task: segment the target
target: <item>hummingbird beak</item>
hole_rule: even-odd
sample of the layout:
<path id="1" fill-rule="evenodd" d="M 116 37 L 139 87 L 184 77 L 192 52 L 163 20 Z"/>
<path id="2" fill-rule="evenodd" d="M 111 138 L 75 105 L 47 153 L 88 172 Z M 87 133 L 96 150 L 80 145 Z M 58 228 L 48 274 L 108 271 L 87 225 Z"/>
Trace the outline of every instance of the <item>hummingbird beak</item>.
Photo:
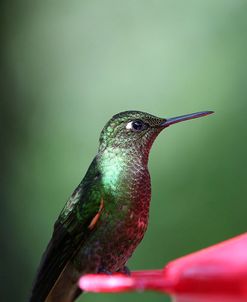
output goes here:
<path id="1" fill-rule="evenodd" d="M 197 118 L 201 117 L 214 113 L 214 111 L 203 111 L 201 112 L 200 112 L 184 115 L 176 117 L 166 119 L 159 125 L 164 128 L 165 128 L 173 124 L 181 122 L 188 120 Z"/>

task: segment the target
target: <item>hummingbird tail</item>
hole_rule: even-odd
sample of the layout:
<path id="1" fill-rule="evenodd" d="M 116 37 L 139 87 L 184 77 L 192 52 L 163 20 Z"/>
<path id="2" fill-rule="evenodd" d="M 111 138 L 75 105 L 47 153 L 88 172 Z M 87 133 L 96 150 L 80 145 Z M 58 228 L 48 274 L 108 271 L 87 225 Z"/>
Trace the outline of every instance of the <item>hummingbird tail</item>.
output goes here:
<path id="1" fill-rule="evenodd" d="M 62 302 L 60 301 L 67 302 L 74 302 L 82 292 L 82 291 L 77 285 L 78 275 L 76 276 L 74 275 L 74 271 L 70 265 L 68 265 L 60 276 L 56 283 L 47 297 L 45 301 L 46 302 Z"/>

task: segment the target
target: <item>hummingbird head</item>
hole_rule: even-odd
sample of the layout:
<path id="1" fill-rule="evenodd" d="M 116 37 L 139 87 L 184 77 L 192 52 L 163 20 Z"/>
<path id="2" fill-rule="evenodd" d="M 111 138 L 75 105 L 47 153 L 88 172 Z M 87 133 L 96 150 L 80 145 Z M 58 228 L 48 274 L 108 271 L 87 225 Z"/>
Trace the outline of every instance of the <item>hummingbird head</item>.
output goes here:
<path id="1" fill-rule="evenodd" d="M 213 113 L 212 111 L 207 111 L 195 113 L 190 114 L 172 118 L 160 118 L 144 112 L 138 111 L 126 111 L 117 114 L 112 117 L 105 126 L 102 131 L 100 137 L 100 144 L 99 151 L 102 151 L 109 147 L 115 149 L 115 148 L 134 151 L 137 150 L 139 153 L 148 154 L 151 147 L 155 139 L 160 132 L 164 129 L 173 124 L 187 120 L 204 116 Z"/>
<path id="2" fill-rule="evenodd" d="M 102 131 L 100 137 L 100 150 L 103 150 L 108 147 L 114 148 L 129 149 L 141 149 L 149 151 L 155 139 L 160 132 L 164 129 L 173 124 L 184 121 L 208 115 L 213 113 L 213 111 L 204 111 L 171 118 L 160 118 L 144 112 L 138 111 L 126 111 L 117 114 L 112 117 L 105 126 Z"/>

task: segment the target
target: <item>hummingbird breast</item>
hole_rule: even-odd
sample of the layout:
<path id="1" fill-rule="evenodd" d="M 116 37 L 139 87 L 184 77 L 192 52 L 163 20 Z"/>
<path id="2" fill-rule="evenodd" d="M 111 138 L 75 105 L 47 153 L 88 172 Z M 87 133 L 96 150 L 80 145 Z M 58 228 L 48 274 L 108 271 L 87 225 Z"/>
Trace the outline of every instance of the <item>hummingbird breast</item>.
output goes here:
<path id="1" fill-rule="evenodd" d="M 128 162 L 127 165 L 123 160 L 120 165 L 118 160 L 118 163 L 115 162 L 114 169 L 112 169 L 108 166 L 104 168 L 102 178 L 103 187 L 104 195 L 103 193 L 104 208 L 101 214 L 96 228 L 79 253 L 80 255 L 81 269 L 90 263 L 93 267 L 88 268 L 87 271 L 96 271 L 101 269 L 112 272 L 121 270 L 134 251 L 137 246 L 141 241 L 144 235 L 148 225 L 149 207 L 151 193 L 150 178 L 148 170 L 141 162 L 137 161 Z"/>
<path id="2" fill-rule="evenodd" d="M 110 240 L 109 248 L 106 247 L 108 258 L 112 258 L 111 264 L 107 261 L 113 271 L 120 269 L 131 256 L 135 249 L 141 241 L 147 228 L 149 215 L 149 206 L 151 193 L 150 184 L 150 177 L 147 169 L 141 168 L 139 166 L 139 171 L 128 176 L 129 178 L 127 182 L 128 184 L 123 185 L 123 192 L 118 197 L 114 196 L 114 200 L 116 203 L 116 208 L 112 211 L 111 207 L 107 208 L 102 218 L 109 226 L 109 232 L 112 236 L 113 240 Z"/>

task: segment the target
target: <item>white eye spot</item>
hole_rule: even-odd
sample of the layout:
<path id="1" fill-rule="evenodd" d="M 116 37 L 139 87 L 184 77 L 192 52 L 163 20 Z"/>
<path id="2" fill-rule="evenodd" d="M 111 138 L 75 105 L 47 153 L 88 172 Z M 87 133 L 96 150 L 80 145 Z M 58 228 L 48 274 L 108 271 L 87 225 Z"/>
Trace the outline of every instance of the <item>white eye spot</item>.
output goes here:
<path id="1" fill-rule="evenodd" d="M 130 130 L 131 128 L 132 130 L 132 121 L 130 122 L 126 125 L 126 129 Z"/>

